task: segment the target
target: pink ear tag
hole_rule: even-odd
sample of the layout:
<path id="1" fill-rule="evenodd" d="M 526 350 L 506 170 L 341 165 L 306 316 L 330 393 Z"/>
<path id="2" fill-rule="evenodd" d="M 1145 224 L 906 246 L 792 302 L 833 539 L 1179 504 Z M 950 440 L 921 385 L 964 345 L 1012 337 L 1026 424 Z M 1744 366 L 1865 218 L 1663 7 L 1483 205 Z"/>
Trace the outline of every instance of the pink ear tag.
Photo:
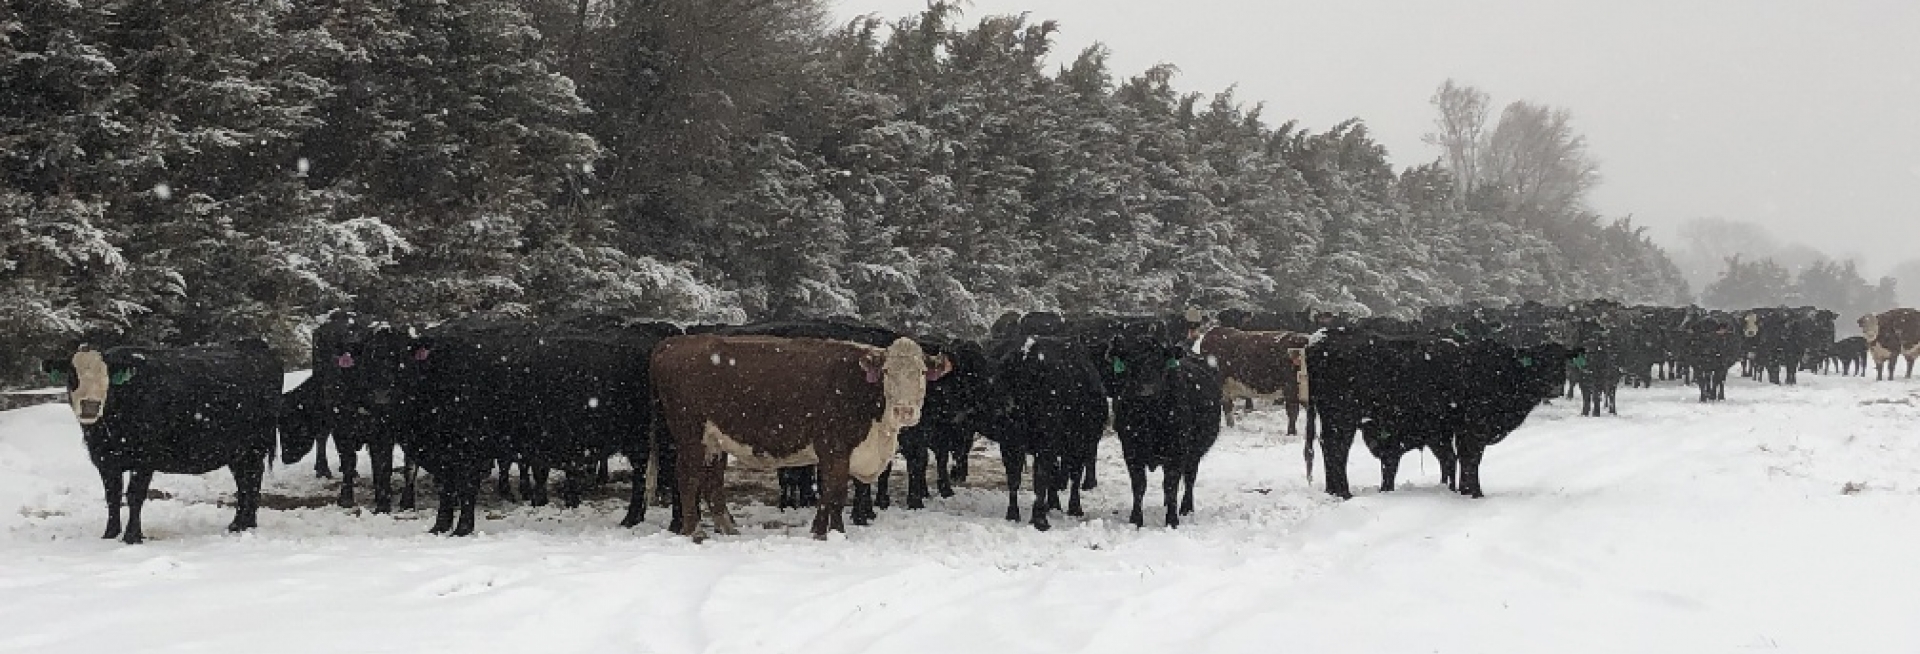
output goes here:
<path id="1" fill-rule="evenodd" d="M 424 361 L 428 359 L 430 352 L 430 350 L 426 348 L 420 348 L 415 351 L 413 358 L 417 361 Z"/>
<path id="2" fill-rule="evenodd" d="M 344 353 L 336 357 L 336 366 L 343 369 L 347 368 L 351 368 L 355 366 L 355 361 L 353 357 L 350 353 Z"/>
<path id="3" fill-rule="evenodd" d="M 865 371 L 866 382 L 871 384 L 879 382 L 880 378 L 879 372 L 877 369 L 867 368 Z"/>

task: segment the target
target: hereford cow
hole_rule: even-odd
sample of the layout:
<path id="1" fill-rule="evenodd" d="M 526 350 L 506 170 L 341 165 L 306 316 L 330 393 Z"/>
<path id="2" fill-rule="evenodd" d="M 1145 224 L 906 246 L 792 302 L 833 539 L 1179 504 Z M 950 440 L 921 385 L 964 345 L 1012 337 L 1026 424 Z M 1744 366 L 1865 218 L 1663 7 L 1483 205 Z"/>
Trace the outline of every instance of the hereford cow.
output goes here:
<path id="1" fill-rule="evenodd" d="M 103 481 L 109 517 L 103 538 L 121 537 L 128 545 L 143 542 L 141 514 L 154 473 L 199 475 L 224 467 L 230 469 L 236 485 L 235 516 L 227 529 L 239 532 L 256 526 L 262 480 L 275 446 L 283 380 L 278 364 L 265 342 L 255 339 L 229 345 L 176 348 L 117 347 L 101 352 L 82 346 L 70 359 L 45 361 L 43 370 L 66 387 L 91 458 Z M 123 496 L 129 506 L 124 531 L 119 512 Z M 131 474 L 123 487 L 122 475 Z"/>
<path id="2" fill-rule="evenodd" d="M 1246 332 L 1228 327 L 1216 327 L 1201 333 L 1193 345 L 1193 351 L 1217 367 L 1222 377 L 1221 408 L 1228 426 L 1233 426 L 1234 403 L 1241 399 L 1275 399 L 1283 402 L 1289 419 L 1287 435 L 1297 435 L 1297 419 L 1309 398 L 1309 378 L 1305 363 L 1305 353 L 1308 342 L 1307 335 L 1290 332 Z"/>
<path id="3" fill-rule="evenodd" d="M 1920 358 L 1920 310 L 1901 308 L 1877 314 L 1869 314 L 1860 318 L 1858 322 L 1868 343 L 1876 370 L 1876 379 L 1892 380 L 1899 360 L 1903 355 L 1907 361 L 1906 376 L 1911 378 L 1915 360 Z"/>
<path id="4" fill-rule="evenodd" d="M 664 339 L 654 351 L 650 372 L 656 409 L 675 448 L 677 481 L 675 508 L 681 534 L 701 540 L 699 502 L 703 497 L 723 498 L 724 471 L 729 455 L 750 468 L 767 469 L 818 464 L 822 481 L 822 499 L 811 528 L 815 538 L 824 539 L 830 530 L 845 531 L 842 519 L 850 478 L 875 483 L 897 449 L 899 429 L 919 423 L 927 382 L 944 374 L 944 361 L 929 359 L 917 343 L 902 337 L 884 349 L 850 343 L 815 339 L 744 336 L 691 335 Z M 723 533 L 737 533 L 726 511 L 715 509 L 715 526 Z"/>

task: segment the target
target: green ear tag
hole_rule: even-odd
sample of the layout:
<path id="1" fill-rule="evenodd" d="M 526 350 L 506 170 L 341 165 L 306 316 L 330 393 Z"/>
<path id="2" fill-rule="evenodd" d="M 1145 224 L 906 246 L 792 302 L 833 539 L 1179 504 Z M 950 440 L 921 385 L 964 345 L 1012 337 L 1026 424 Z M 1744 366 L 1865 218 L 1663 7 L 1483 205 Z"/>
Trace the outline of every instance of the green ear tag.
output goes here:
<path id="1" fill-rule="evenodd" d="M 134 376 L 134 371 L 130 369 L 125 369 L 114 373 L 110 377 L 110 381 L 112 385 L 123 385 L 130 381 Z"/>
<path id="2" fill-rule="evenodd" d="M 67 376 L 64 370 L 56 370 L 46 373 L 52 384 L 64 386 L 67 382 Z"/>
<path id="3" fill-rule="evenodd" d="M 1586 355 L 1583 354 L 1576 357 L 1571 361 L 1576 369 L 1585 369 L 1588 363 Z"/>
<path id="4" fill-rule="evenodd" d="M 1180 360 L 1176 358 L 1177 359 L 1170 359 L 1168 362 L 1168 369 L 1175 369 L 1179 368 L 1180 364 Z"/>
<path id="5" fill-rule="evenodd" d="M 1522 357 L 1520 361 L 1523 367 L 1531 367 L 1535 364 L 1533 358 L 1529 356 L 1530 357 Z"/>
<path id="6" fill-rule="evenodd" d="M 1115 374 L 1123 374 L 1127 368 L 1121 359 L 1115 358 L 1112 361 L 1112 369 Z"/>

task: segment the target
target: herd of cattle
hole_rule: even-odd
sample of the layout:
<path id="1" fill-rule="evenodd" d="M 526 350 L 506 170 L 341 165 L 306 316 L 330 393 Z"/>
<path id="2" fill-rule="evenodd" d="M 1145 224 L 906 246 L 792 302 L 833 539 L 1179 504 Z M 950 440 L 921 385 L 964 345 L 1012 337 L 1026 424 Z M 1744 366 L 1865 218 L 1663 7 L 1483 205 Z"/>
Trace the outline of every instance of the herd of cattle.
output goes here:
<path id="1" fill-rule="evenodd" d="M 1422 448 L 1441 460 L 1444 483 L 1462 494 L 1481 498 L 1480 462 L 1487 447 L 1503 440 L 1541 403 L 1580 391 L 1585 415 L 1615 412 L 1617 386 L 1674 379 L 1699 386 L 1701 402 L 1724 399 L 1728 370 L 1791 385 L 1802 369 L 1864 375 L 1868 357 L 1888 380 L 1898 359 L 1920 359 L 1920 311 L 1899 309 L 1859 319 L 1864 336 L 1835 341 L 1835 313 L 1809 308 L 1729 312 L 1591 302 L 1560 307 L 1529 303 L 1509 308 L 1433 307 L 1413 321 L 1313 313 L 1228 311 L 1140 317 L 1007 314 L 984 341 L 910 336 L 844 319 L 687 327 L 597 315 L 540 320 L 474 316 L 419 329 L 337 311 L 313 332 L 312 377 L 283 395 L 281 367 L 262 341 L 177 348 L 79 346 L 70 358 L 48 360 L 43 368 L 67 393 L 104 486 L 110 517 L 104 537 L 141 542 L 141 508 L 154 473 L 198 474 L 229 467 L 238 488 L 232 531 L 255 527 L 262 477 L 273 456 L 293 464 L 317 448 L 316 475 L 332 475 L 323 445 L 331 438 L 340 462 L 340 506 L 354 507 L 359 452 L 371 456 L 373 512 L 392 511 L 396 448 L 405 454 L 398 506 L 413 509 L 417 467 L 430 472 L 440 493 L 433 533 L 471 534 L 480 489 L 497 468 L 496 494 L 512 499 L 511 467 L 518 465 L 521 494 L 535 506 L 548 503 L 548 475 L 559 469 L 561 503 L 577 507 L 586 486 L 606 481 L 608 458 L 624 454 L 636 471 L 624 526 L 639 524 L 657 492 L 671 499 L 670 530 L 700 539 L 703 504 L 717 530 L 734 533 L 723 478 L 728 463 L 779 471 L 781 507 L 817 505 L 812 534 L 841 530 L 844 509 L 862 526 L 891 502 L 886 483 L 896 452 L 907 462 L 906 507 L 924 507 L 930 458 L 942 498 L 967 475 L 967 456 L 978 436 L 996 441 L 1006 471 L 1009 520 L 1021 521 L 1020 485 L 1031 464 L 1030 524 L 1045 531 L 1052 510 L 1082 516 L 1081 492 L 1097 486 L 1093 463 L 1105 432 L 1116 432 L 1133 494 L 1129 521 L 1142 526 L 1148 471 L 1159 470 L 1167 526 L 1192 513 L 1199 465 L 1242 401 L 1275 400 L 1286 407 L 1289 435 L 1305 430 L 1305 469 L 1311 478 L 1316 438 L 1322 447 L 1326 493 L 1350 498 L 1346 459 L 1357 433 L 1382 466 L 1382 490 L 1392 491 L 1399 460 Z"/>

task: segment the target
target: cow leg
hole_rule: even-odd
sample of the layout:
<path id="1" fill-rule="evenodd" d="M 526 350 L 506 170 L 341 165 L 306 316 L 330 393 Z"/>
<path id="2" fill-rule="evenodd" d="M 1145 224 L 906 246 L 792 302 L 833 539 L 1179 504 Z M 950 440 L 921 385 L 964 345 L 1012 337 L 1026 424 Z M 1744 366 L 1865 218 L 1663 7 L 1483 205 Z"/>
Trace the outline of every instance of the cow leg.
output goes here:
<path id="1" fill-rule="evenodd" d="M 1288 421 L 1287 435 L 1291 436 L 1298 435 L 1296 424 L 1302 408 L 1302 403 L 1294 401 L 1285 401 L 1285 408 Z"/>
<path id="2" fill-rule="evenodd" d="M 1319 437 L 1321 445 L 1325 482 L 1326 493 L 1348 500 L 1352 497 L 1347 478 L 1347 462 L 1353 443 L 1355 426 L 1344 417 L 1337 421 L 1328 416 Z"/>
<path id="3" fill-rule="evenodd" d="M 1179 515 L 1191 515 L 1195 512 L 1194 497 L 1194 485 L 1196 481 L 1199 461 L 1195 458 L 1187 463 L 1180 477 L 1185 487 L 1183 496 L 1181 497 Z"/>
<path id="4" fill-rule="evenodd" d="M 798 484 L 798 502 L 800 506 L 805 507 L 816 506 L 819 501 L 821 492 L 818 465 L 799 468 L 795 474 Z"/>
<path id="5" fill-rule="evenodd" d="M 410 511 L 416 508 L 416 484 L 419 466 L 411 460 L 407 460 L 402 467 L 403 484 L 400 499 L 398 505 L 398 509 Z"/>
<path id="6" fill-rule="evenodd" d="M 561 487 L 562 501 L 562 507 L 569 509 L 578 508 L 582 502 L 584 489 L 591 484 L 597 484 L 597 465 L 581 467 L 569 465 L 563 472 L 565 476 Z M 599 465 L 605 465 L 603 461 Z"/>
<path id="7" fill-rule="evenodd" d="M 1916 359 L 1915 357 L 1909 357 L 1905 360 L 1907 364 L 1905 376 L 1907 379 L 1911 379 L 1913 374 L 1913 370 Z"/>
<path id="8" fill-rule="evenodd" d="M 430 534 L 443 534 L 449 531 L 453 526 L 455 514 L 459 506 L 457 487 L 460 476 L 449 467 L 441 469 L 446 475 L 435 474 L 438 488 L 438 504 L 436 508 L 436 519 L 429 531 Z"/>
<path id="9" fill-rule="evenodd" d="M 934 472 L 936 479 L 936 488 L 942 498 L 950 498 L 954 496 L 953 483 L 953 475 L 950 471 L 950 461 L 953 457 L 951 452 L 942 448 L 932 449 Z M 914 479 L 920 479 L 920 495 L 927 498 L 931 497 L 926 488 L 923 473 L 910 473 L 909 481 L 910 487 L 909 496 L 913 495 L 911 488 Z M 909 508 L 918 508 L 910 498 Z M 910 471 L 912 464 L 910 458 L 909 463 Z"/>
<path id="10" fill-rule="evenodd" d="M 875 488 L 874 507 L 882 510 L 891 508 L 890 479 L 892 475 L 894 464 L 893 460 L 889 459 L 883 470 L 881 477 L 876 481 Z M 877 515 L 871 517 L 877 518 Z"/>
<path id="11" fill-rule="evenodd" d="M 1395 490 L 1395 482 L 1399 465 L 1405 450 L 1390 450 L 1378 456 L 1381 467 L 1382 482 L 1380 488 L 1381 492 L 1391 492 Z"/>
<path id="12" fill-rule="evenodd" d="M 681 535 L 692 538 L 697 542 L 703 541 L 706 535 L 699 530 L 700 521 L 699 502 L 701 492 L 704 488 L 707 463 L 698 447 L 682 447 L 676 450 L 676 503 L 673 520 L 668 527 Z M 672 431 L 677 435 L 683 433 L 677 425 Z"/>
<path id="13" fill-rule="evenodd" d="M 330 470 L 325 448 L 329 436 L 325 431 L 314 437 L 315 462 L 314 467 L 316 478 L 331 478 L 332 474 Z"/>
<path id="14" fill-rule="evenodd" d="M 823 452 L 817 470 L 821 481 L 820 500 L 813 526 L 812 533 L 815 539 L 825 540 L 829 531 L 846 532 L 842 519 L 841 513 L 846 504 L 850 483 L 849 470 L 850 458 L 844 453 Z"/>
<path id="15" fill-rule="evenodd" d="M 1468 439 L 1460 444 L 1460 493 L 1475 498 L 1483 498 L 1479 474 L 1479 467 L 1486 445 L 1473 439 Z"/>
<path id="16" fill-rule="evenodd" d="M 1034 458 L 1033 477 L 1034 502 L 1032 508 L 1031 523 L 1034 528 L 1040 531 L 1046 531 L 1050 529 L 1048 514 L 1057 503 L 1057 492 L 1051 475 L 1060 467 L 1058 456 L 1036 454 Z"/>
<path id="17" fill-rule="evenodd" d="M 471 536 L 475 528 L 478 494 L 486 473 L 485 468 L 478 466 L 470 466 L 456 471 L 457 478 L 448 482 L 457 486 L 456 497 L 459 504 L 459 516 L 451 535 L 457 537 Z M 526 471 L 523 464 L 522 471 Z"/>
<path id="18" fill-rule="evenodd" d="M 265 459 L 248 456 L 243 456 L 241 460 L 230 463 L 229 468 L 236 484 L 236 515 L 228 527 L 229 532 L 238 532 L 257 527 L 257 511 L 260 499 L 260 491 L 264 475 Z"/>
<path id="19" fill-rule="evenodd" d="M 1000 449 L 1004 467 L 1009 500 L 1006 516 L 1006 520 L 1017 522 L 1021 520 L 1018 497 L 1025 456 L 1019 449 L 1003 443 Z"/>
<path id="20" fill-rule="evenodd" d="M 505 502 L 517 502 L 512 489 L 512 481 L 511 477 L 512 461 L 505 459 L 498 459 L 496 463 L 498 470 L 498 475 L 495 482 L 495 495 Z"/>
<path id="21" fill-rule="evenodd" d="M 1077 456 L 1069 455 L 1063 458 L 1063 470 L 1075 471 L 1065 474 L 1069 495 L 1066 507 L 1066 515 L 1074 517 L 1084 517 L 1081 499 L 1085 471 L 1091 468 Z"/>
<path id="22" fill-rule="evenodd" d="M 384 514 L 390 512 L 392 498 L 391 477 L 393 470 L 393 446 L 389 443 L 385 444 L 375 441 L 368 444 L 373 475 L 370 484 L 374 498 L 373 513 Z"/>
<path id="23" fill-rule="evenodd" d="M 949 476 L 953 484 L 965 483 L 968 478 L 970 465 L 969 458 L 974 438 L 970 433 L 959 440 L 959 449 L 951 452 L 954 459 L 952 469 Z M 947 491 L 943 493 L 943 497 L 952 497 L 951 488 L 947 487 Z"/>
<path id="24" fill-rule="evenodd" d="M 1061 491 L 1066 490 L 1070 477 L 1076 476 L 1079 471 L 1068 473 L 1069 468 L 1065 457 L 1049 457 L 1048 467 L 1046 474 L 1049 481 L 1046 494 L 1046 507 L 1049 512 L 1063 509 L 1063 504 L 1061 498 Z"/>
<path id="25" fill-rule="evenodd" d="M 778 489 L 778 495 L 777 508 L 783 511 L 789 508 L 798 508 L 797 495 L 798 491 L 797 484 L 792 475 L 791 469 L 785 468 L 775 469 L 775 473 Z"/>
<path id="26" fill-rule="evenodd" d="M 611 480 L 610 473 L 610 456 L 599 460 L 596 465 L 593 482 L 596 486 L 608 484 Z"/>
<path id="27" fill-rule="evenodd" d="M 337 451 L 340 463 L 341 486 L 337 504 L 341 508 L 352 508 L 356 505 L 354 487 L 358 477 L 358 464 L 357 457 L 359 444 L 348 439 L 337 437 L 333 438 Z"/>
<path id="28" fill-rule="evenodd" d="M 1609 415 L 1617 415 L 1617 387 L 1615 388 L 1610 388 L 1606 394 L 1607 407 Z"/>
<path id="29" fill-rule="evenodd" d="M 122 502 L 124 498 L 123 473 L 117 469 L 110 469 L 96 462 L 97 468 L 103 483 L 107 508 L 109 514 L 106 529 L 101 538 L 106 539 L 118 538 L 122 534 L 121 512 Z"/>
<path id="30" fill-rule="evenodd" d="M 1429 447 L 1439 463 L 1443 483 L 1450 491 L 1457 490 L 1457 469 L 1458 461 L 1450 438 L 1430 444 Z"/>
<path id="31" fill-rule="evenodd" d="M 1093 443 L 1093 447 L 1089 448 L 1088 455 L 1085 462 L 1083 482 L 1081 486 L 1083 490 L 1094 490 L 1097 486 L 1096 467 L 1098 444 L 1098 439 L 1096 438 Z"/>
<path id="32" fill-rule="evenodd" d="M 1129 516 L 1129 523 L 1140 529 L 1144 525 L 1142 505 L 1146 484 L 1146 469 L 1144 463 L 1130 460 L 1126 462 L 1132 497 L 1132 506 Z"/>
<path id="33" fill-rule="evenodd" d="M 534 469 L 527 462 L 522 461 L 518 463 L 519 475 L 519 484 L 518 489 L 522 498 L 532 503 L 536 506 L 544 506 L 547 502 L 545 487 L 544 476 L 537 486 L 533 477 Z M 544 465 L 540 471 L 545 472 Z"/>
<path id="34" fill-rule="evenodd" d="M 713 515 L 713 522 L 717 531 L 722 535 L 731 536 L 738 535 L 739 531 L 731 513 L 724 485 L 725 473 L 729 460 L 728 456 L 722 455 L 711 463 L 705 477 L 706 486 L 701 493 L 706 500 Z"/>
<path id="35" fill-rule="evenodd" d="M 1171 463 L 1162 467 L 1163 502 L 1165 509 L 1165 523 L 1170 528 L 1177 528 L 1179 524 L 1179 493 L 1181 485 L 1180 463 Z"/>
<path id="36" fill-rule="evenodd" d="M 1235 408 L 1235 399 L 1231 397 L 1223 397 L 1221 402 L 1223 418 L 1226 426 L 1231 428 L 1235 426 L 1235 420 L 1234 416 Z"/>
<path id="37" fill-rule="evenodd" d="M 930 455 L 935 453 L 924 443 L 903 444 L 903 452 L 906 463 L 906 492 L 905 505 L 907 509 L 916 510 L 924 508 L 923 498 L 928 497 L 926 477 Z M 942 483 L 946 483 L 945 461 L 943 455 L 938 463 L 940 468 L 936 473 Z M 890 460 L 888 467 L 892 465 Z"/>
<path id="38" fill-rule="evenodd" d="M 645 520 L 647 479 L 648 457 L 643 451 L 636 448 L 628 450 L 627 456 L 630 466 L 634 472 L 632 479 L 631 492 L 627 512 L 620 523 L 622 527 L 632 528 Z"/>
<path id="39" fill-rule="evenodd" d="M 150 470 L 135 470 L 129 477 L 127 488 L 127 498 L 128 514 L 125 531 L 122 535 L 123 542 L 127 544 L 140 544 L 144 540 L 141 517 L 143 508 L 154 472 Z"/>
<path id="40" fill-rule="evenodd" d="M 873 506 L 873 486 L 853 479 L 850 483 L 852 494 L 852 505 L 851 516 L 854 526 L 869 526 L 872 519 L 876 518 Z"/>
<path id="41" fill-rule="evenodd" d="M 548 492 L 551 468 L 543 462 L 534 466 L 524 462 L 520 465 L 521 479 L 521 493 L 533 507 L 545 507 L 550 501 Z"/>

